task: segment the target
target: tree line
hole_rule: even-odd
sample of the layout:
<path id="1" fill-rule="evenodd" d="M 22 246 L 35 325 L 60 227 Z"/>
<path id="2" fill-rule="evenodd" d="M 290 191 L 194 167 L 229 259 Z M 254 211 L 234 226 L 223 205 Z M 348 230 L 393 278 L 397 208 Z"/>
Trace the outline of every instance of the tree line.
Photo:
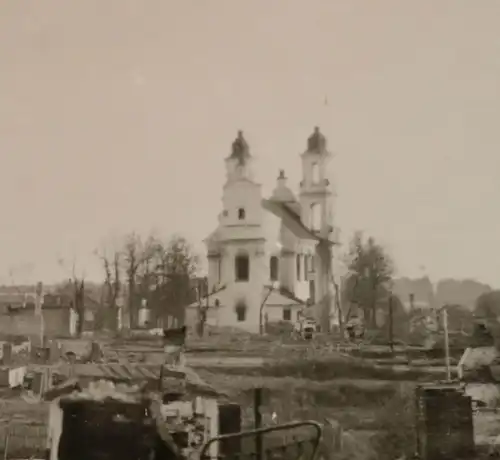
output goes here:
<path id="1" fill-rule="evenodd" d="M 169 316 L 181 319 L 184 315 L 184 307 L 207 294 L 205 283 L 192 283 L 199 268 L 199 258 L 185 237 L 177 234 L 165 240 L 153 234 L 145 238 L 132 232 L 95 251 L 95 255 L 101 264 L 103 276 L 99 302 L 102 307 L 96 321 L 97 327 L 114 329 L 118 310 L 121 306 L 128 312 L 131 325 L 137 325 L 139 307 L 146 301 L 151 313 L 151 324 L 157 324 Z M 355 319 L 361 317 L 364 329 L 378 332 L 388 339 L 390 334 L 387 329 L 390 315 L 395 336 L 408 336 L 410 329 L 419 329 L 418 323 L 424 320 L 419 315 L 404 308 L 402 300 L 392 294 L 395 264 L 387 250 L 372 237 L 356 231 L 343 257 L 348 272 L 340 286 L 336 286 L 336 305 L 342 329 Z M 495 321 L 500 315 L 500 295 L 494 293 L 478 299 L 477 314 L 487 318 L 492 328 L 497 328 L 500 337 L 500 328 Z M 70 282 L 73 292 L 74 304 L 78 317 L 77 329 L 80 334 L 83 326 L 86 287 L 84 275 L 76 276 L 74 268 Z M 450 305 L 450 322 L 453 329 L 473 326 L 474 312 L 457 305 Z"/>
<path id="2" fill-rule="evenodd" d="M 138 323 L 138 313 L 141 306 L 146 303 L 151 314 L 150 323 L 157 324 L 164 321 L 168 317 L 182 321 L 184 306 L 196 299 L 196 292 L 192 281 L 196 274 L 199 264 L 199 258 L 186 238 L 177 234 L 166 240 L 154 235 L 144 238 L 133 232 L 114 241 L 113 245 L 104 245 L 94 252 L 102 268 L 103 280 L 98 301 L 101 306 L 94 319 L 96 328 L 116 329 L 119 308 L 124 308 L 132 326 Z M 86 290 L 85 275 L 78 276 L 74 269 L 69 283 L 73 292 L 75 310 L 77 314 L 77 333 L 82 334 L 85 314 L 85 294 Z"/>
<path id="3" fill-rule="evenodd" d="M 362 316 L 364 328 L 385 341 L 393 339 L 422 344 L 429 338 L 435 342 L 443 341 L 443 313 L 446 308 L 449 332 L 452 334 L 450 340 L 460 346 L 470 346 L 474 343 L 496 343 L 500 348 L 500 291 L 483 292 L 470 307 L 456 301 L 439 305 L 429 305 L 430 309 L 426 309 L 414 304 L 414 297 L 410 292 L 408 299 L 402 299 L 393 294 L 395 263 L 384 247 L 375 241 L 374 237 L 365 237 L 362 232 L 355 232 L 345 256 L 348 273 L 340 290 L 341 301 L 338 305 L 341 321 L 346 325 L 355 316 Z M 405 308 L 403 304 L 405 300 L 409 303 L 410 308 Z"/>

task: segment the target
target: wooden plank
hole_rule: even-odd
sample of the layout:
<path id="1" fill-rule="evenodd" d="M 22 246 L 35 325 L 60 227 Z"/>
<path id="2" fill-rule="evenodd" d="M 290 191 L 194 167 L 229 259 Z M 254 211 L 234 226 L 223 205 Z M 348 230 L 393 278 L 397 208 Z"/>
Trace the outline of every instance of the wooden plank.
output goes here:
<path id="1" fill-rule="evenodd" d="M 112 363 L 114 364 L 108 364 L 106 368 L 106 370 L 110 378 L 124 380 L 129 381 L 133 379 L 135 375 L 130 375 L 124 368 L 122 364 L 116 363 Z"/>
<path id="2" fill-rule="evenodd" d="M 122 364 L 123 373 L 128 375 L 128 378 L 133 378 L 134 376 L 134 367 L 130 363 L 126 362 Z"/>
<path id="3" fill-rule="evenodd" d="M 153 378 L 157 378 L 155 374 L 148 369 L 147 367 L 143 366 L 136 366 L 135 369 L 136 373 L 149 379 Z"/>
<path id="4" fill-rule="evenodd" d="M 99 365 L 99 370 L 101 371 L 103 378 L 114 378 L 115 376 L 115 375 L 110 369 L 110 364 L 103 364 Z"/>

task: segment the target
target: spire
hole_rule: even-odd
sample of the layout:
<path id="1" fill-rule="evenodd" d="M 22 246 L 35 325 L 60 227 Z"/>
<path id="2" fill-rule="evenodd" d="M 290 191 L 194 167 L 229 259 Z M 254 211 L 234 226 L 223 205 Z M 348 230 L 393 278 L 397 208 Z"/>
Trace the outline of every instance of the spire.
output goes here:
<path id="1" fill-rule="evenodd" d="M 251 156 L 249 150 L 248 144 L 244 138 L 243 133 L 240 129 L 238 132 L 237 138 L 233 141 L 232 145 L 232 149 L 230 157 L 238 160 L 240 164 L 246 163 L 244 161 Z"/>
<path id="2" fill-rule="evenodd" d="M 309 152 L 322 153 L 326 150 L 326 146 L 327 142 L 325 137 L 320 131 L 319 127 L 315 127 L 312 135 L 308 137 L 307 146 L 307 151 Z"/>

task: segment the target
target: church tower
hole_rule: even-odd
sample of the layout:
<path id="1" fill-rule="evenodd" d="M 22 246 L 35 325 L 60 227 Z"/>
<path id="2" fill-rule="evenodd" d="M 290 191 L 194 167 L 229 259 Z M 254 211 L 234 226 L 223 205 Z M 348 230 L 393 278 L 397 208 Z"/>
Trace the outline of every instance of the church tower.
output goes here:
<path id="1" fill-rule="evenodd" d="M 301 219 L 305 226 L 309 228 L 323 238 L 327 238 L 333 229 L 333 210 L 335 195 L 334 189 L 328 177 L 328 165 L 333 156 L 327 149 L 327 141 L 324 135 L 320 131 L 317 126 L 312 135 L 308 138 L 307 145 L 307 150 L 301 155 L 302 161 L 302 180 L 300 184 L 299 200 L 301 205 Z"/>
<path id="2" fill-rule="evenodd" d="M 243 136 L 242 131 L 239 131 L 237 137 L 232 143 L 231 154 L 225 159 L 226 167 L 226 181 L 223 191 L 223 210 L 220 223 L 225 226 L 238 227 L 245 227 L 257 225 L 261 224 L 261 185 L 255 181 L 254 170 L 253 166 L 254 160 L 252 156 L 247 142 Z"/>
<path id="3" fill-rule="evenodd" d="M 226 165 L 226 175 L 227 183 L 232 182 L 236 182 L 240 180 L 245 180 L 254 181 L 253 158 L 250 152 L 249 146 L 243 135 L 243 131 L 239 130 L 236 138 L 232 143 L 230 155 L 225 159 Z"/>

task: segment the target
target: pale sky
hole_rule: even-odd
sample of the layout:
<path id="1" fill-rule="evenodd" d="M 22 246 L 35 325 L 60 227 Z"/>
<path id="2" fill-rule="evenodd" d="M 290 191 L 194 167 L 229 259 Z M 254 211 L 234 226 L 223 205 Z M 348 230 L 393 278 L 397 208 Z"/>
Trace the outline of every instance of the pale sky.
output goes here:
<path id="1" fill-rule="evenodd" d="M 162 234 L 183 233 L 202 251 L 201 240 L 214 229 L 221 203 L 225 159 L 238 129 L 242 129 L 258 162 L 257 176 L 269 193 L 281 167 L 286 170 L 291 186 L 297 187 L 300 174 L 300 155 L 314 126 L 319 124 L 336 156 L 332 164 L 338 193 L 336 220 L 346 242 L 355 229 L 363 229 L 386 245 L 402 276 L 471 277 L 500 287 L 500 216 L 497 209 L 500 198 L 500 0 L 264 0 L 3 0 L 0 9 L 0 205 L 5 219 L 0 230 L 0 282 L 8 282 L 10 269 L 16 282 L 53 281 L 69 273 L 57 264 L 58 259 L 72 260 L 93 279 L 101 275 L 92 251 L 116 235 L 134 230 L 146 233 L 153 229 Z"/>

